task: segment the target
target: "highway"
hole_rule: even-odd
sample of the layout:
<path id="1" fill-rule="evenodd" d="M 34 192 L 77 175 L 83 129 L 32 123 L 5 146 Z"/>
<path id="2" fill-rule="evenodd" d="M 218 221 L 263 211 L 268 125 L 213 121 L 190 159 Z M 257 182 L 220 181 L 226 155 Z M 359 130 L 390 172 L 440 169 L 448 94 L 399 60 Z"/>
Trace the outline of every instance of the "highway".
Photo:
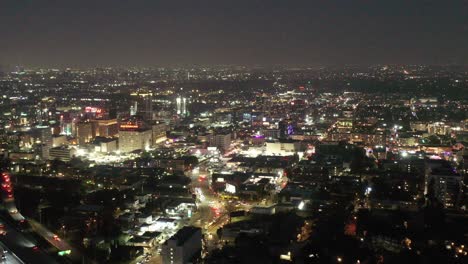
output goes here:
<path id="1" fill-rule="evenodd" d="M 3 200 L 3 205 L 8 212 L 12 219 L 17 222 L 22 221 L 26 220 L 25 219 L 22 215 L 23 214 L 19 213 L 14 200 L 13 198 L 7 198 Z"/>
<path id="2" fill-rule="evenodd" d="M 77 249 L 74 248 L 70 245 L 64 240 L 59 238 L 54 238 L 55 234 L 50 231 L 45 227 L 39 223 L 33 220 L 29 220 L 29 222 L 34 232 L 38 234 L 44 238 L 52 245 L 60 251 L 62 251 L 71 250 L 71 254 L 66 257 L 70 258 L 73 262 L 78 263 L 82 261 L 82 256 Z"/>
<path id="3" fill-rule="evenodd" d="M 24 262 L 19 259 L 11 250 L 2 243 L 0 241 L 0 255 L 4 255 L 6 259 L 0 260 L 0 263 L 17 264 L 24 264 Z"/>
<path id="4" fill-rule="evenodd" d="M 23 234 L 15 229 L 10 227 L 3 223 L 6 235 L 0 237 L 0 241 L 4 242 L 6 245 L 19 255 L 22 260 L 26 263 L 55 263 L 55 260 L 44 253 L 32 242 L 26 238 Z M 71 254 L 66 257 L 76 263 L 82 262 L 82 256 L 77 250 L 72 248 L 67 242 L 57 237 L 45 227 L 38 223 L 32 220 L 27 222 L 29 222 L 34 232 L 39 235 L 49 242 L 49 243 L 60 251 L 64 251 L 71 250 Z M 19 223 L 26 220 L 18 210 L 15 203 L 10 177 L 7 172 L 3 172 L 2 175 L 2 205 L 14 222 Z M 43 261 L 38 261 L 42 259 Z"/>
<path id="5" fill-rule="evenodd" d="M 44 264 L 53 263 L 57 263 L 54 259 L 37 247 L 36 247 L 35 243 L 26 237 L 20 232 L 6 224 L 2 224 L 4 225 L 3 229 L 6 233 L 4 235 L 0 235 L 0 243 L 7 249 L 9 253 L 7 256 L 7 263 L 46 263 Z"/>
<path id="6" fill-rule="evenodd" d="M 7 249 L 6 260 L 7 263 L 56 263 L 56 261 L 50 256 L 44 252 L 29 238 L 12 226 L 6 221 L 0 221 L 1 230 L 0 241 L 5 249 Z M 14 199 L 10 176 L 7 172 L 2 172 L 0 180 L 1 182 L 1 190 L 0 192 L 2 200 L 2 206 L 8 213 L 15 223 L 19 224 L 26 220 L 18 211 Z"/>

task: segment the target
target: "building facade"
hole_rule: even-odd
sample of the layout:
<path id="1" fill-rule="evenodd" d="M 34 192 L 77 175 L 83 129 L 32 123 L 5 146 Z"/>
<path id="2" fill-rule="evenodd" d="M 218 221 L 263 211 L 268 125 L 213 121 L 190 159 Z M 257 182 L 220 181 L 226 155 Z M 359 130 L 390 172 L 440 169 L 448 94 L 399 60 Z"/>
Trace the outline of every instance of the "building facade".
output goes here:
<path id="1" fill-rule="evenodd" d="M 201 229 L 196 227 L 186 226 L 179 230 L 176 234 L 166 241 L 166 242 L 162 247 L 162 259 L 163 264 L 180 264 L 193 263 L 193 260 L 197 258 L 200 254 L 202 247 L 202 236 Z"/>

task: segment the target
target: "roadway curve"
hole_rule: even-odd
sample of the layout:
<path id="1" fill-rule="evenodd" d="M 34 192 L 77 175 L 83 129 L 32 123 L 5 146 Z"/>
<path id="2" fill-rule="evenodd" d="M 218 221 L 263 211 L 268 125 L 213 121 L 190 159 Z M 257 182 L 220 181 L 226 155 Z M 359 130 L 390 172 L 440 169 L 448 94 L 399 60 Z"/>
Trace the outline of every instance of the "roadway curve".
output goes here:
<path id="1" fill-rule="evenodd" d="M 3 230 L 6 231 L 5 235 L 0 235 L 0 242 L 3 248 L 8 251 L 7 255 L 7 263 L 39 263 L 50 264 L 57 263 L 53 258 L 38 248 L 36 247 L 35 243 L 14 228 L 5 223 L 0 222 L 3 226 Z"/>
<path id="2" fill-rule="evenodd" d="M 0 221 L 4 234 L 0 236 L 1 246 L 8 251 L 6 254 L 6 263 L 57 263 L 54 259 L 39 249 L 36 244 L 15 228 L 2 221 Z M 14 199 L 13 191 L 10 176 L 7 172 L 2 172 L 0 179 L 1 186 L 0 192 L 0 196 L 2 200 L 2 204 L 4 208 L 8 213 L 11 218 L 18 226 L 26 220 L 17 209 Z"/>

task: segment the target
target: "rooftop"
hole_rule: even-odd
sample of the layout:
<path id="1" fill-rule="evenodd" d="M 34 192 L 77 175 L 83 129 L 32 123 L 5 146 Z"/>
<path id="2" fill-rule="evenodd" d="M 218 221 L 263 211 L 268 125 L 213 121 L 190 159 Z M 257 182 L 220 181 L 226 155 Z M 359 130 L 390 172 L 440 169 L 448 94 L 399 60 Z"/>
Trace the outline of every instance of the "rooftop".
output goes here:
<path id="1" fill-rule="evenodd" d="M 191 237 L 198 232 L 202 231 L 201 230 L 201 229 L 196 227 L 190 226 L 186 226 L 181 229 L 174 235 L 168 240 L 173 240 L 177 241 L 178 246 L 179 245 L 183 244 Z"/>

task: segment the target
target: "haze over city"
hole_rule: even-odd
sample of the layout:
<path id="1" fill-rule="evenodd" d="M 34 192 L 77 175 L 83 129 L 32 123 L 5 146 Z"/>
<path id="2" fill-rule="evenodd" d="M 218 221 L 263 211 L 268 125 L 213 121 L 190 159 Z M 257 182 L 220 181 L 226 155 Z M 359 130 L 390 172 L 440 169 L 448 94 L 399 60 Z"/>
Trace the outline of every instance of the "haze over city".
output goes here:
<path id="1" fill-rule="evenodd" d="M 326 1 L 264 1 L 260 0 L 238 1 L 112 1 L 108 0 L 98 1 L 2 1 L 0 3 L 0 30 L 2 34 L 0 45 L 0 55 L 3 64 L 16 65 L 67 67 L 78 66 L 151 66 L 228 64 L 255 65 L 285 64 L 296 65 L 383 64 L 466 64 L 468 60 L 466 49 L 468 45 L 468 9 L 466 1 L 459 0 L 449 1 L 363 1 L 330 0 Z"/>

